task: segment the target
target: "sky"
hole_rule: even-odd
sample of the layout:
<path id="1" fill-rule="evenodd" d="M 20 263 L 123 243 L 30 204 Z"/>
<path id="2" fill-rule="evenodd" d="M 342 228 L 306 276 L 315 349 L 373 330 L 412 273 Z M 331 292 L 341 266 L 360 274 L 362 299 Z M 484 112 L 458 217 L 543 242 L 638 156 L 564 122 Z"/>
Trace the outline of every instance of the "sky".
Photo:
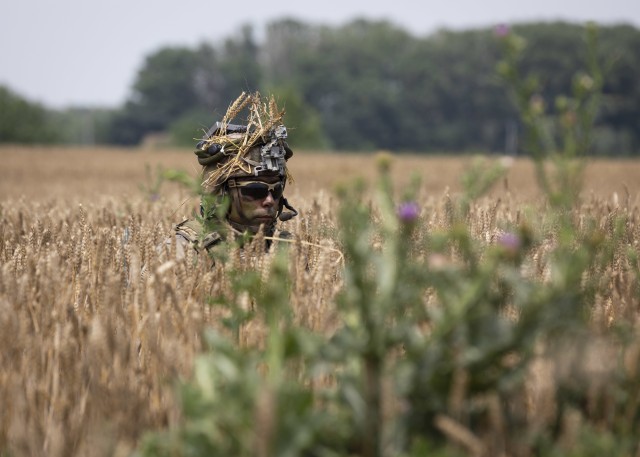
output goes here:
<path id="1" fill-rule="evenodd" d="M 442 28 L 460 30 L 521 22 L 563 20 L 580 23 L 591 21 L 606 25 L 624 23 L 640 28 L 640 0 L 450 0 L 446 1 L 422 0 L 365 1 L 359 0 L 328 0 L 313 2 L 286 0 L 227 2 L 196 0 L 0 0 L 0 83 L 29 100 L 57 109 L 73 106 L 98 107 L 117 107 L 130 96 L 130 89 L 146 56 L 165 46 L 183 46 L 194 47 L 203 42 L 215 44 L 237 34 L 243 24 L 253 25 L 258 39 L 266 24 L 278 19 L 291 18 L 315 25 L 341 26 L 357 18 L 389 21 L 417 36 L 426 36 Z"/>

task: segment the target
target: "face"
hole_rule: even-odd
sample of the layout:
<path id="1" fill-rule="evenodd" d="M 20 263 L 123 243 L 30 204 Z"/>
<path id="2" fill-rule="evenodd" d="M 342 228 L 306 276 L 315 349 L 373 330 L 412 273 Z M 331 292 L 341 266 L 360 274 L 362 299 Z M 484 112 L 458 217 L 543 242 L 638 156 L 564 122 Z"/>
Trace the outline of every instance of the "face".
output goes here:
<path id="1" fill-rule="evenodd" d="M 258 231 L 261 225 L 268 226 L 274 222 L 279 206 L 282 190 L 282 184 L 278 176 L 265 176 L 245 178 L 236 180 L 238 187 L 230 188 L 231 198 L 233 199 L 228 219 L 232 222 L 246 226 L 254 233 Z M 270 184 L 277 186 L 272 186 L 273 191 L 266 191 L 266 186 L 262 186 L 260 183 Z M 273 198 L 275 194 L 278 198 Z"/>

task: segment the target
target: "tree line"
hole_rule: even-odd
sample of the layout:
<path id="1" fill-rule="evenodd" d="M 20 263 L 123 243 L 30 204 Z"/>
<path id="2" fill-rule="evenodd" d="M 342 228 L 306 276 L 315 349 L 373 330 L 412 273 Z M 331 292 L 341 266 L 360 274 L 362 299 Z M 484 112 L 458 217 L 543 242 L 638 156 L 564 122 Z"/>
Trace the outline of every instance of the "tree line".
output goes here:
<path id="1" fill-rule="evenodd" d="M 252 26 L 245 26 L 235 35 L 215 43 L 204 42 L 196 47 L 164 47 L 147 56 L 124 104 L 116 110 L 69 110 L 61 114 L 28 102 L 4 88 L 0 93 L 2 116 L 0 141 L 96 143 L 137 145 L 151 134 L 164 133 L 174 144 L 189 145 L 223 115 L 229 103 L 243 91 L 273 92 L 287 111 L 286 119 L 293 147 L 341 150 L 388 150 L 400 152 L 450 152 L 483 151 L 518 154 L 521 127 L 511 100 L 496 69 L 502 53 L 493 27 L 462 31 L 443 30 L 420 38 L 386 21 L 355 20 L 343 26 L 312 25 L 296 20 L 284 19 L 268 23 L 263 40 L 257 41 Z M 640 153 L 640 30 L 628 25 L 599 26 L 598 53 L 605 81 L 594 136 L 593 153 L 608 155 L 635 155 Z M 586 67 L 585 25 L 562 22 L 517 24 L 511 29 L 527 42 L 519 63 L 522 73 L 534 76 L 540 88 L 540 96 L 551 114 L 559 96 L 570 93 L 576 75 Z M 29 138 L 30 123 L 39 125 L 37 138 Z"/>

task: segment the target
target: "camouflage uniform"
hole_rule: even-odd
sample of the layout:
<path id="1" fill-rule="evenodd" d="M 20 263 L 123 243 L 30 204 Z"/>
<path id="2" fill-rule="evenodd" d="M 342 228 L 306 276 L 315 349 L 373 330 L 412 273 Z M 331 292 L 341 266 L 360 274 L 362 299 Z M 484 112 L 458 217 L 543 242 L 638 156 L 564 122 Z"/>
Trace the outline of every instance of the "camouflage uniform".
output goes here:
<path id="1" fill-rule="evenodd" d="M 174 229 L 179 243 L 184 246 L 185 242 L 197 251 L 208 250 L 224 241 L 225 238 L 220 231 L 211 231 L 206 234 L 201 222 L 195 219 L 187 219 L 175 226 Z M 288 239 L 292 238 L 292 234 L 287 231 L 275 228 L 271 230 L 265 229 L 265 236 L 283 239 Z M 242 236 L 243 232 L 241 232 L 229 225 L 229 230 L 233 231 L 237 236 Z M 271 240 L 265 240 L 265 248 L 269 249 L 271 245 Z"/>

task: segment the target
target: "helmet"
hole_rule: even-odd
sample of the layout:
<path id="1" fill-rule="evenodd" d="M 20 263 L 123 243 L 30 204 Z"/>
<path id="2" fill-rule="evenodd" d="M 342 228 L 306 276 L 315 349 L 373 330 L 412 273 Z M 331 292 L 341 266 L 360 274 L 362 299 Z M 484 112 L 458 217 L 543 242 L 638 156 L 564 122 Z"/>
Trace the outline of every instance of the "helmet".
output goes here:
<path id="1" fill-rule="evenodd" d="M 250 94 L 243 93 L 230 106 L 222 120 L 214 124 L 196 146 L 198 161 L 205 169 L 205 185 L 213 190 L 218 190 L 230 177 L 251 176 L 278 173 L 283 179 L 287 179 L 286 161 L 294 154 L 286 143 L 287 129 L 282 123 L 283 111 L 279 110 L 272 95 L 268 104 L 263 102 L 260 93 Z M 236 124 L 230 123 L 246 108 L 250 112 L 246 124 Z"/>
<path id="2" fill-rule="evenodd" d="M 293 152 L 286 142 L 287 132 L 285 126 L 281 124 L 272 129 L 265 136 L 248 133 L 249 128 L 245 125 L 225 125 L 217 121 L 212 128 L 213 133 L 209 134 L 197 144 L 195 154 L 197 155 L 199 164 L 203 166 L 204 186 L 211 192 L 217 191 L 228 179 L 233 178 L 268 176 L 278 175 L 285 181 L 289 178 L 286 161 L 293 156 Z M 257 136 L 253 139 L 248 137 Z"/>

